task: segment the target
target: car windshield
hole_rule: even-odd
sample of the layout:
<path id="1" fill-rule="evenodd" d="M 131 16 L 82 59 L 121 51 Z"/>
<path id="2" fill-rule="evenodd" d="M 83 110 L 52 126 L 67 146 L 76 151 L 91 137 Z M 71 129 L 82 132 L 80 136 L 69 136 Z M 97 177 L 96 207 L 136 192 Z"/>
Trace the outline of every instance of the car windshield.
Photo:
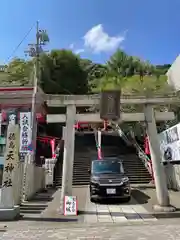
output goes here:
<path id="1" fill-rule="evenodd" d="M 92 166 L 92 173 L 98 174 L 102 173 L 101 174 L 105 173 L 114 174 L 119 174 L 124 173 L 124 170 L 121 162 L 116 160 L 117 161 L 105 160 L 100 160 L 96 161 L 93 161 Z"/>

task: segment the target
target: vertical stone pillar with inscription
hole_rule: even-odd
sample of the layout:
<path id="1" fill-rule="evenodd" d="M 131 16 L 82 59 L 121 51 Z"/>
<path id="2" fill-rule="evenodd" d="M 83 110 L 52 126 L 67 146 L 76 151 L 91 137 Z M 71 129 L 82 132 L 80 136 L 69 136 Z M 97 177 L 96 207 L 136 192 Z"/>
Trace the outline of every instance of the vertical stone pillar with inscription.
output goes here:
<path id="1" fill-rule="evenodd" d="M 32 140 L 31 135 L 32 137 L 31 130 L 31 113 L 29 112 L 21 112 L 20 115 L 20 161 L 24 163 L 23 170 L 22 196 L 22 200 L 25 200 L 26 198 L 26 193 L 28 189 L 28 185 L 29 183 L 27 181 L 28 161 L 30 156 L 28 156 L 29 152 L 30 152 L 28 148 L 31 144 Z M 35 177 L 33 176 L 29 176 L 32 178 L 31 180 Z"/>
<path id="2" fill-rule="evenodd" d="M 10 124 L 8 125 L 7 138 L 5 155 L 4 168 L 2 185 L 1 194 L 0 215 L 0 220 L 7 219 L 12 219 L 16 217 L 19 212 L 19 207 L 15 206 L 14 205 L 13 183 L 13 173 L 16 172 L 17 167 L 18 169 L 19 160 L 19 125 Z"/>
<path id="3" fill-rule="evenodd" d="M 74 125 L 75 125 L 76 115 L 76 106 L 74 105 L 68 105 L 67 107 L 67 111 L 66 128 L 64 128 L 63 135 L 64 133 L 63 139 L 64 137 L 64 147 L 63 166 L 62 184 L 61 195 L 61 210 L 63 210 L 64 204 L 64 197 L 67 196 L 71 196 L 72 194 L 72 189 L 73 173 L 74 153 L 75 130 Z"/>

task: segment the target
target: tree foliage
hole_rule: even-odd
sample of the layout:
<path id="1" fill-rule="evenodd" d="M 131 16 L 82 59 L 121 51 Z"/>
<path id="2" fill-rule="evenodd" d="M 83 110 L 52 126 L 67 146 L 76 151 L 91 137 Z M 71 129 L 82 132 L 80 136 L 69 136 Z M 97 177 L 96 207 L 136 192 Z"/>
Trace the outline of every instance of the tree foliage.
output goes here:
<path id="1" fill-rule="evenodd" d="M 40 54 L 40 81 L 39 83 L 46 93 L 63 94 L 83 94 L 96 92 L 96 93 L 104 89 L 108 89 L 112 88 L 121 89 L 126 94 L 152 95 L 156 93 L 162 94 L 163 93 L 167 93 L 171 90 L 167 84 L 165 74 L 170 66 L 169 64 L 155 66 L 146 61 L 144 61 L 137 57 L 127 55 L 125 52 L 118 49 L 109 59 L 105 64 L 94 63 L 94 62 L 88 59 L 83 59 L 79 56 L 68 50 L 63 49 L 61 50 L 53 50 L 49 53 L 44 53 Z M 24 59 L 14 58 L 9 64 L 7 68 L 7 76 L 6 81 L 7 83 L 23 85 L 32 84 L 32 79 L 34 60 L 26 61 Z M 0 79 L 2 84 L 1 77 Z"/>
<path id="2" fill-rule="evenodd" d="M 45 54 L 41 55 L 40 61 L 41 65 L 41 85 L 43 89 L 46 93 L 63 94 L 86 94 L 88 91 L 88 86 L 87 75 L 86 71 L 84 71 L 81 65 L 81 62 L 78 56 L 72 53 L 72 51 L 66 50 L 53 50 L 49 55 Z"/>
<path id="3" fill-rule="evenodd" d="M 103 64 L 95 63 L 88 59 L 83 59 L 69 50 L 62 49 L 60 50 L 53 50 L 49 53 L 41 53 L 39 62 L 40 70 L 40 80 L 38 84 L 41 86 L 45 93 L 54 94 L 82 94 L 97 93 L 105 89 L 119 89 L 124 94 L 133 95 L 131 94 L 152 96 L 159 94 L 169 94 L 172 90 L 167 83 L 165 74 L 170 66 L 169 64 L 161 65 L 154 65 L 137 57 L 128 55 L 123 51 L 119 49 L 111 56 L 107 62 Z M 35 58 L 28 61 L 23 59 L 15 58 L 8 64 L 6 75 L 4 73 L 0 73 L 0 84 L 24 85 L 33 84 L 33 78 Z M 128 112 L 142 111 L 142 106 L 132 105 L 123 105 L 123 111 Z M 158 106 L 159 110 L 169 109 L 179 113 L 178 106 L 172 105 L 174 106 Z M 142 131 L 142 124 L 137 123 L 133 126 L 138 131 Z M 129 129 L 129 125 L 127 123 L 124 129 Z"/>

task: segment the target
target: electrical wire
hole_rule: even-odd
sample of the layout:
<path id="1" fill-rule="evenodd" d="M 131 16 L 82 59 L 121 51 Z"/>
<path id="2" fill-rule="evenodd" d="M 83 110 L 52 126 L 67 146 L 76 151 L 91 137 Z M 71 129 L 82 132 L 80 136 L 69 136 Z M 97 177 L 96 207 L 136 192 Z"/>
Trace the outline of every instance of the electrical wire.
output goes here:
<path id="1" fill-rule="evenodd" d="M 14 49 L 5 62 L 5 64 L 12 58 L 15 53 L 19 48 L 24 41 L 28 36 L 34 27 L 35 26 L 35 22 L 30 29 L 28 31 L 23 38 L 19 43 Z"/>

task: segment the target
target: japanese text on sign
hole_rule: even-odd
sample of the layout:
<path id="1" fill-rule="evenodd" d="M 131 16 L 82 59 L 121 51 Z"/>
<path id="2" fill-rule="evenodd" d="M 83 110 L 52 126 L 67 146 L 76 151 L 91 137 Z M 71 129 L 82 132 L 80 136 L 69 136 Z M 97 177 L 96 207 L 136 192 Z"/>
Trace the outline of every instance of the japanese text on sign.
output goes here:
<path id="1" fill-rule="evenodd" d="M 108 90 L 110 91 L 105 91 L 101 93 L 100 106 L 100 118 L 106 120 L 118 120 L 120 117 L 120 91 L 114 90 Z"/>
<path id="2" fill-rule="evenodd" d="M 28 147 L 31 142 L 30 137 L 30 133 L 31 113 L 29 112 L 23 112 L 25 113 L 20 113 L 20 152 L 26 152 L 27 154 L 28 150 L 29 152 Z"/>
<path id="3" fill-rule="evenodd" d="M 8 127 L 7 141 L 6 148 L 5 159 L 3 177 L 3 182 L 2 186 L 6 188 L 8 187 L 12 187 L 12 176 L 14 169 L 17 164 L 18 158 L 18 152 L 17 145 L 19 126 L 17 125 L 11 125 L 11 123 Z"/>
<path id="4" fill-rule="evenodd" d="M 77 200 L 76 196 L 65 196 L 64 203 L 64 215 L 77 215 Z"/>

